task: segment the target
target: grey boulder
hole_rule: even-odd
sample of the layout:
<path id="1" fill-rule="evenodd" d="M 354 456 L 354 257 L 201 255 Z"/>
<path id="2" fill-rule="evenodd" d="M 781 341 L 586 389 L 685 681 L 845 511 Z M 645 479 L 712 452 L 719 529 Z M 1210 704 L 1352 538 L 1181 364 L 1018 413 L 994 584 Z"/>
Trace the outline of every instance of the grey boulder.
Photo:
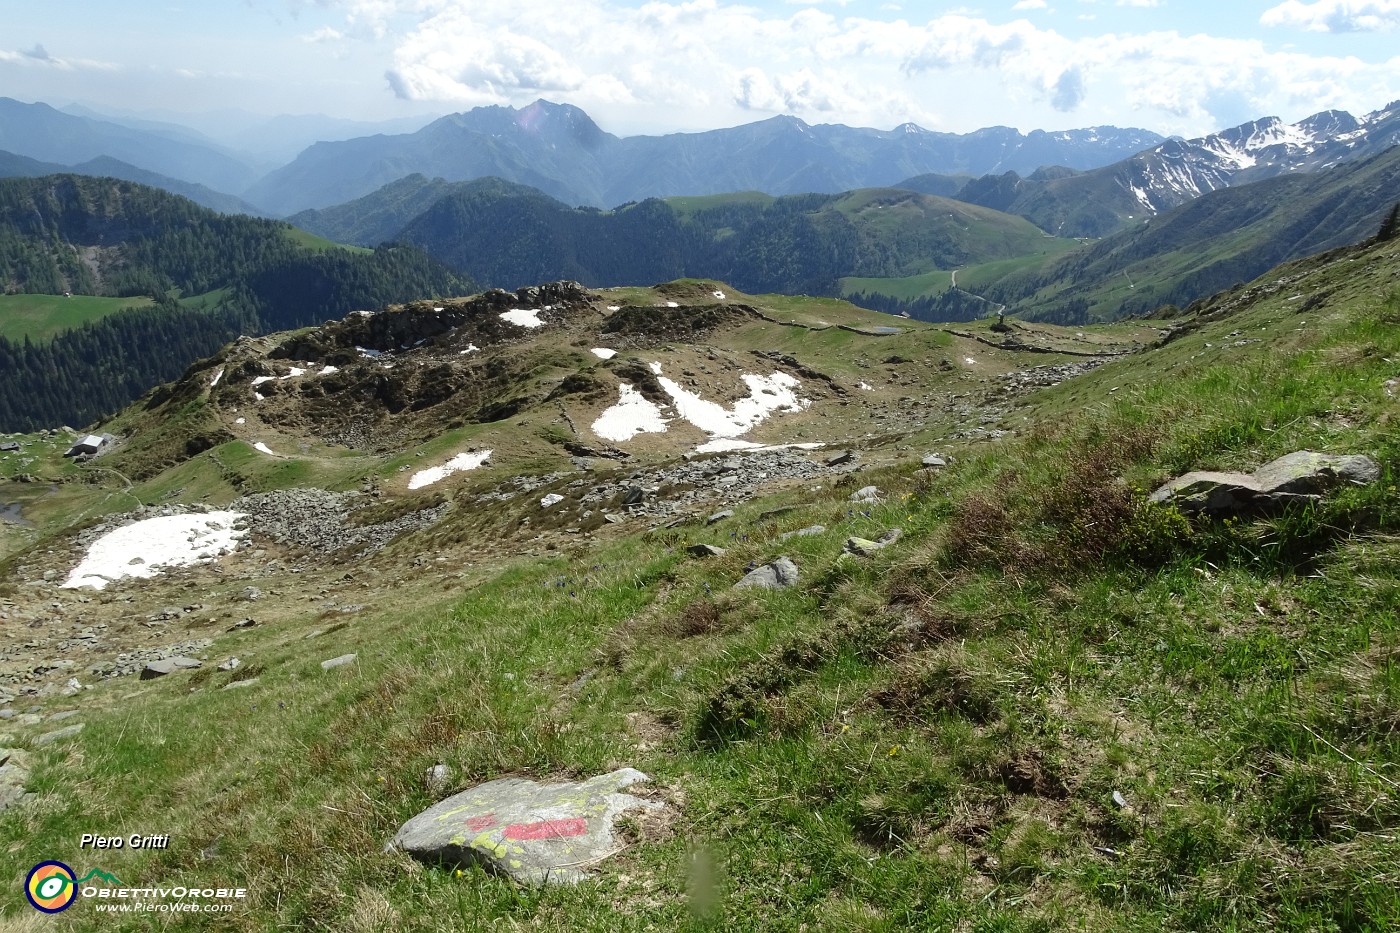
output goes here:
<path id="1" fill-rule="evenodd" d="M 29 776 L 29 763 L 27 753 L 20 749 L 0 748 L 0 812 L 21 801 L 27 796 L 24 786 Z"/>
<path id="2" fill-rule="evenodd" d="M 35 746 L 42 746 L 47 745 L 73 737 L 83 730 L 84 724 L 80 723 L 40 735 L 34 741 Z"/>
<path id="3" fill-rule="evenodd" d="M 777 589 L 789 587 L 797 583 L 799 576 L 798 568 L 788 557 L 783 556 L 770 563 L 753 570 L 735 584 L 735 588 L 758 587 L 768 589 Z"/>
<path id="4" fill-rule="evenodd" d="M 1252 473 L 1201 471 L 1188 473 L 1160 487 L 1149 497 L 1152 502 L 1174 504 L 1183 512 L 1219 515 L 1245 511 L 1268 511 L 1291 502 L 1315 499 L 1332 489 L 1345 484 L 1367 485 L 1380 479 L 1380 466 L 1369 457 L 1362 455 L 1335 455 L 1299 450 L 1259 467 Z"/>
<path id="5" fill-rule="evenodd" d="M 650 779 L 644 774 L 628 767 L 578 783 L 546 784 L 519 778 L 499 779 L 451 796 L 407 821 L 388 845 L 424 862 L 452 867 L 478 864 L 527 884 L 574 883 L 586 877 L 586 869 L 622 850 L 613 830 L 618 815 L 639 808 L 659 810 L 663 805 L 620 792 L 624 788 Z"/>

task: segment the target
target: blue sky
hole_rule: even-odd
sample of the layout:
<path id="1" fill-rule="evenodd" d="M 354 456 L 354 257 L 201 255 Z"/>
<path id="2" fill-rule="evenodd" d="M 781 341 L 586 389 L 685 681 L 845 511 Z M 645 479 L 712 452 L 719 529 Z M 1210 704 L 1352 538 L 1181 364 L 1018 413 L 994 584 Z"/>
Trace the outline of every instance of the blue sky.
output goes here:
<path id="1" fill-rule="evenodd" d="M 1053 129 L 1113 123 L 1194 136 L 1266 114 L 1294 120 L 1331 106 L 1364 114 L 1400 97 L 1400 0 L 1011 0 L 964 4 L 874 0 L 733 3 L 725 0 L 357 0 L 39 0 L 0 0 L 0 95 L 64 104 L 73 100 L 106 110 L 192 112 L 237 108 L 262 113 L 318 113 L 371 120 L 461 110 L 484 104 L 520 105 L 540 97 L 581 105 L 607 130 L 621 134 L 704 129 L 790 113 L 807 120 L 889 128 L 905 121 L 958 133 L 989 125 Z"/>

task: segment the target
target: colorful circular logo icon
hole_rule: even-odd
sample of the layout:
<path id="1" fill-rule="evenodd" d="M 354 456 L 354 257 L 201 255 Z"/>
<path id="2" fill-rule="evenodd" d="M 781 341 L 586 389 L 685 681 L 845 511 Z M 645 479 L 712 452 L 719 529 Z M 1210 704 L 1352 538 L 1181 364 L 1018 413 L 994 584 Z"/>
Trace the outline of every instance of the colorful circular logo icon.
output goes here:
<path id="1" fill-rule="evenodd" d="M 74 872 L 66 864 L 56 861 L 46 861 L 38 864 L 30 871 L 26 879 L 25 892 L 29 903 L 37 910 L 47 913 L 58 913 L 68 908 L 77 898 L 77 887 Z"/>

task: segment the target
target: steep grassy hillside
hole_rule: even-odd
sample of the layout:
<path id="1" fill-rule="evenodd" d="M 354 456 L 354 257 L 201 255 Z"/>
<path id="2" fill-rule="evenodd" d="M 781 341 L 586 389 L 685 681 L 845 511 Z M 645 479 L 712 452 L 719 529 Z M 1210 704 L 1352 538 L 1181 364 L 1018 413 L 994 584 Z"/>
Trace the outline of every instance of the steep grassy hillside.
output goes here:
<path id="1" fill-rule="evenodd" d="M 77 718 L 15 724 L 13 743 L 29 756 L 35 800 L 0 812 L 6 919 L 32 924 L 18 890 L 32 865 L 48 857 L 144 886 L 173 881 L 247 887 L 249 897 L 221 916 L 168 915 L 167 929 L 617 930 L 622 929 L 1386 930 L 1400 925 L 1400 586 L 1396 358 L 1400 351 L 1400 247 L 1394 242 L 1297 263 L 1174 322 L 1062 330 L 1041 325 L 901 326 L 883 335 L 836 302 L 701 299 L 724 283 L 676 283 L 665 290 L 501 296 L 545 322 L 528 329 L 478 305 L 422 307 L 233 347 L 112 424 L 133 439 L 109 464 L 148 465 L 149 476 L 92 475 L 81 495 L 2 565 L 7 626 L 40 646 L 7 662 L 11 685 L 62 683 L 69 673 L 32 674 L 45 655 L 68 649 L 87 691 L 15 701 Z M 364 522 L 441 509 L 432 521 L 363 559 L 319 551 L 313 539 L 256 540 L 214 566 L 109 588 L 85 602 L 43 580 L 66 572 L 79 548 L 62 528 L 140 500 L 229 502 L 238 491 L 279 484 L 365 489 Z M 629 824 L 620 848 L 582 884 L 528 888 L 478 870 L 429 867 L 382 848 L 403 822 L 443 796 L 499 777 L 578 778 L 627 765 L 652 777 L 644 792 L 670 815 Z M 677 431 L 611 444 L 631 456 L 612 462 L 587 426 L 624 379 L 653 394 L 650 363 L 710 399 L 738 372 L 772 364 L 798 379 L 814 406 L 765 421 L 763 441 L 818 437 L 860 449 L 860 461 L 725 496 L 763 471 L 753 453 L 675 459 L 695 438 Z M 1187 469 L 1248 469 L 1295 449 L 1371 455 L 1383 478 L 1265 518 L 1191 519 L 1145 495 Z M 82 674 L 124 644 L 177 644 L 203 638 L 201 669 L 149 681 Z M 490 399 L 424 394 L 481 352 L 484 377 L 509 375 L 527 404 L 497 421 L 472 421 Z M 235 414 L 249 433 L 161 467 L 159 446 Z M 469 446 L 495 451 L 483 470 L 410 491 L 407 476 Z M 783 555 L 801 568 L 797 585 L 773 592 L 732 588 L 748 569 Z M 80 833 L 170 832 L 165 850 L 82 851 Z M 369 364 L 385 379 L 377 407 L 361 403 L 365 433 L 318 429 L 369 386 Z M 147 929 L 149 919 L 106 916 L 82 899 L 63 919 L 77 929 Z M 653 481 L 664 466 L 717 470 L 689 489 Z M 641 512 L 586 496 L 618 485 L 642 488 Z M 280 367 L 341 358 L 347 375 L 291 376 Z M 842 544 L 896 527 L 903 537 L 861 557 Z M 567 441 L 595 448 L 578 463 L 547 451 Z M 38 746 L 37 734 L 82 721 L 78 735 Z M 603 335 L 622 342 L 611 361 L 587 359 Z M 1078 356 L 1142 341 L 1153 346 L 1107 359 Z M 100 647 L 58 647 L 89 625 Z M 375 334 L 392 354 L 353 361 Z M 419 434 L 448 405 L 447 434 Z M 327 671 L 318 662 L 350 652 L 356 661 Z M 703 542 L 726 550 L 701 559 L 686 548 Z M 622 518 L 589 526 L 587 509 Z M 946 466 L 919 468 L 937 450 Z"/>

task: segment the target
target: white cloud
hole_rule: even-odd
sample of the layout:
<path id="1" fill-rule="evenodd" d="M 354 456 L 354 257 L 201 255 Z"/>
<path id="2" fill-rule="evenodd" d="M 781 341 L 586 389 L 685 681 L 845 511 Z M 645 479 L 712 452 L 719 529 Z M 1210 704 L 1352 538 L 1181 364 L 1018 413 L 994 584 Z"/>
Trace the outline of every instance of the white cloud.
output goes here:
<path id="1" fill-rule="evenodd" d="M 0 62 L 4 62 L 26 66 L 44 67 L 62 71 L 85 70 L 110 71 L 118 70 L 121 66 L 108 62 L 85 59 L 71 59 L 56 57 L 49 53 L 43 45 L 36 43 L 32 48 L 14 51 L 0 50 Z"/>
<path id="2" fill-rule="evenodd" d="M 322 27 L 309 34 L 301 37 L 303 42 L 311 44 L 336 42 L 345 39 L 345 34 L 335 28 L 329 27 Z"/>
<path id="3" fill-rule="evenodd" d="M 1010 8 L 1014 11 L 1035 10 L 1047 9 L 1048 5 L 1047 0 L 1019 0 Z"/>
<path id="4" fill-rule="evenodd" d="M 1317 0 L 1313 2 L 1301 2 L 1297 0 L 1288 0 L 1265 11 L 1259 20 L 1263 25 L 1295 27 L 1318 32 L 1363 32 L 1391 30 L 1400 25 L 1400 0 Z"/>
<path id="5" fill-rule="evenodd" d="M 518 94 L 576 92 L 586 81 L 588 75 L 552 46 L 528 33 L 516 33 L 493 23 L 477 21 L 463 9 L 449 9 L 427 19 L 400 43 L 394 54 L 395 64 L 386 74 L 394 93 L 406 99 L 432 99 L 479 103 L 496 103 L 513 99 Z"/>
<path id="6" fill-rule="evenodd" d="M 638 6 L 615 0 L 350 0 L 297 0 L 342 13 L 346 36 L 383 36 L 373 47 L 393 49 L 384 73 L 393 92 L 406 100 L 447 102 L 455 105 L 522 104 L 541 96 L 581 105 L 614 132 L 732 125 L 758 113 L 785 112 L 829 122 L 890 127 L 906 121 L 964 131 L 994 122 L 1044 127 L 1054 112 L 1078 114 L 1066 123 L 1111 122 L 1195 135 L 1266 113 L 1295 117 L 1330 106 L 1361 111 L 1400 96 L 1400 58 L 1385 62 L 1272 50 L 1259 40 L 1183 34 L 1174 30 L 1070 37 L 1022 18 L 998 22 L 967 11 L 910 21 L 890 12 L 865 16 L 814 6 L 768 9 L 721 0 L 645 0 Z M 1351 12 L 1353 24 L 1381 13 L 1400 17 L 1400 0 L 1300 4 L 1293 0 L 1269 11 Z M 1157 7 L 1160 0 L 1113 0 L 1118 6 Z M 1049 0 L 1022 0 L 1014 6 L 1024 10 L 1046 8 Z"/>

